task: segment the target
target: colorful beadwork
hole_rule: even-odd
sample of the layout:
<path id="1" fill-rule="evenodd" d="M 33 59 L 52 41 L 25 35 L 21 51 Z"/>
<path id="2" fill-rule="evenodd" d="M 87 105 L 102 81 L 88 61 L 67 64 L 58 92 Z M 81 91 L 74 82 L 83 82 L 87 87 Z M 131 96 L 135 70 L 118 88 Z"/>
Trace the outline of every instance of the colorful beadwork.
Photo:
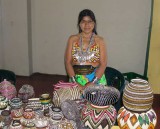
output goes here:
<path id="1" fill-rule="evenodd" d="M 115 88 L 113 87 L 109 87 L 101 85 L 97 86 L 98 85 L 94 85 L 86 88 L 85 89 L 83 93 L 84 98 L 88 100 L 87 101 L 94 105 L 101 106 L 105 106 L 113 104 L 115 104 L 118 100 L 120 96 L 120 92 Z"/>
<path id="2" fill-rule="evenodd" d="M 128 110 L 124 107 L 123 107 L 118 111 L 117 120 L 118 124 L 120 128 L 121 129 L 154 129 L 157 122 L 157 117 L 155 111 L 153 109 L 149 109 L 151 110 L 145 112 L 139 113 L 132 112 Z"/>
<path id="3" fill-rule="evenodd" d="M 94 42 L 94 32 L 91 37 L 89 45 L 86 51 L 84 52 L 82 48 L 83 43 L 82 42 L 82 36 L 80 36 L 80 38 L 79 42 L 74 43 L 73 45 L 72 52 L 73 62 L 77 62 L 81 64 L 82 64 L 88 61 L 89 62 L 97 62 L 100 58 L 100 53 L 99 46 L 98 44 Z"/>
<path id="4" fill-rule="evenodd" d="M 80 99 L 81 94 L 78 86 L 76 83 L 63 82 L 59 81 L 56 85 L 54 85 L 53 97 L 52 101 L 53 99 L 54 106 L 59 107 L 60 107 L 61 103 L 68 99 L 71 100 Z"/>
<path id="5" fill-rule="evenodd" d="M 88 103 L 86 103 L 88 104 L 84 106 L 82 110 L 82 121 L 84 122 L 85 126 L 90 128 L 91 129 L 110 129 L 114 124 L 116 120 L 116 116 L 117 116 L 116 110 L 112 105 L 104 106 L 98 106 L 92 105 Z"/>
<path id="6" fill-rule="evenodd" d="M 146 111 L 150 109 L 151 109 L 153 101 L 153 92 L 151 88 L 146 80 L 138 79 L 132 79 L 130 84 L 129 82 L 129 84 L 125 86 L 123 97 L 123 103 L 126 108 L 132 111 Z"/>
<path id="7" fill-rule="evenodd" d="M 4 81 L 0 83 L 0 91 L 1 95 L 6 97 L 6 98 L 10 100 L 11 99 L 15 97 L 16 97 L 17 93 L 17 91 L 14 85 L 12 85 L 9 81 L 8 82 L 5 78 Z"/>

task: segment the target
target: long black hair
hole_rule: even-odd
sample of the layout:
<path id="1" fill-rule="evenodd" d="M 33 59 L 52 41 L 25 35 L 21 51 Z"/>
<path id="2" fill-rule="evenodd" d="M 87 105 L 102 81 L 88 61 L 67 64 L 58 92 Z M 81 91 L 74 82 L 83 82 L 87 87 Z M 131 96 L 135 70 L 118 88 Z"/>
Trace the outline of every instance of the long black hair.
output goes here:
<path id="1" fill-rule="evenodd" d="M 87 9 L 82 10 L 79 14 L 78 21 L 77 27 L 78 25 L 79 33 L 83 32 L 82 31 L 80 27 L 80 23 L 83 18 L 83 17 L 88 16 L 92 19 L 92 22 L 93 20 L 95 24 L 93 30 L 94 33 L 97 34 L 96 28 L 97 26 L 96 19 L 94 14 L 91 10 Z"/>

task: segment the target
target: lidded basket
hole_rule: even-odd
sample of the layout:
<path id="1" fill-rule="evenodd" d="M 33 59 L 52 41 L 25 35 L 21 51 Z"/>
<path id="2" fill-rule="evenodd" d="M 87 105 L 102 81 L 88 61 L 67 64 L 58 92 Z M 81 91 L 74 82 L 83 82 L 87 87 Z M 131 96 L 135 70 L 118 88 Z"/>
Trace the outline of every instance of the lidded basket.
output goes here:
<path id="1" fill-rule="evenodd" d="M 116 120 L 117 113 L 116 110 L 112 104 L 116 103 L 118 100 L 120 95 L 119 91 L 115 88 L 101 85 L 90 85 L 92 86 L 88 86 L 83 92 L 83 95 L 87 102 L 83 107 L 81 113 L 81 118 L 84 124 L 87 128 L 94 129 L 109 129 L 115 124 Z"/>
<path id="2" fill-rule="evenodd" d="M 33 98 L 35 96 L 35 92 L 33 86 L 26 84 L 24 85 L 20 88 L 18 92 L 18 96 L 22 101 L 22 102 L 26 103 L 24 102 L 28 102 L 28 99 Z"/>
<path id="3" fill-rule="evenodd" d="M 129 110 L 134 111 L 140 111 L 140 112 L 149 110 L 150 109 L 151 109 L 153 102 L 153 92 L 148 82 L 148 81 L 141 79 L 132 79 L 130 83 L 126 85 L 124 90 L 123 97 L 123 103 L 125 107 Z"/>
<path id="4" fill-rule="evenodd" d="M 118 100 L 120 96 L 120 92 L 116 89 L 117 88 L 111 87 L 100 85 L 95 85 L 88 87 L 84 90 L 83 95 L 86 100 L 92 104 L 98 106 L 103 106 L 115 104 Z"/>
<path id="5" fill-rule="evenodd" d="M 4 80 L 4 81 L 0 83 L 0 91 L 1 95 L 6 97 L 6 98 L 10 100 L 11 99 L 15 97 L 16 97 L 17 93 L 15 86 L 5 79 Z"/>

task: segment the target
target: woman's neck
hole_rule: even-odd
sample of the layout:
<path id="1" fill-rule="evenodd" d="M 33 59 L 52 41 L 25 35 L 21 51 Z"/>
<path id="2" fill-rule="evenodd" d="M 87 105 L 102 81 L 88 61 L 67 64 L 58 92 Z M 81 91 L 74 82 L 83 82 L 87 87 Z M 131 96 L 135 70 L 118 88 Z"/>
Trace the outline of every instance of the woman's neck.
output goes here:
<path id="1" fill-rule="evenodd" d="M 92 34 L 93 33 L 82 33 L 84 32 L 81 33 L 83 38 L 90 39 Z"/>

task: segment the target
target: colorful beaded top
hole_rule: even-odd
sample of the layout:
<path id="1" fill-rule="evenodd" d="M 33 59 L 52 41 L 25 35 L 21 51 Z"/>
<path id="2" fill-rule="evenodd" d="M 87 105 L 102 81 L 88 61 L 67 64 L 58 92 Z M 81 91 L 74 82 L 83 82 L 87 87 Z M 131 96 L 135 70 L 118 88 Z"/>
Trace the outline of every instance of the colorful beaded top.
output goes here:
<path id="1" fill-rule="evenodd" d="M 90 39 L 89 45 L 87 49 L 86 50 L 85 52 L 82 48 L 83 44 L 82 41 L 82 36 L 80 36 L 80 38 L 79 42 L 74 43 L 73 45 L 72 52 L 73 62 L 77 62 L 81 64 L 79 65 L 84 64 L 87 62 L 91 62 L 90 63 L 99 61 L 100 57 L 100 53 L 99 46 L 94 40 L 94 36 L 95 34 L 93 33 Z"/>

